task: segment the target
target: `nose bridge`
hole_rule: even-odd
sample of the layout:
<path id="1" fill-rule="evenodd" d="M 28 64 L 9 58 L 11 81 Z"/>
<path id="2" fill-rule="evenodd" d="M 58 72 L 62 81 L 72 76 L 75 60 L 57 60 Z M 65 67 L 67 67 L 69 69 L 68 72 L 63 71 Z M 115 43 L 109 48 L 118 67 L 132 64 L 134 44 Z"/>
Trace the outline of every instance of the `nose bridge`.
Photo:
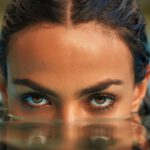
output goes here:
<path id="1" fill-rule="evenodd" d="M 79 105 L 75 102 L 73 102 L 70 100 L 71 101 L 67 102 L 64 104 L 63 105 L 61 109 L 60 114 L 59 114 L 62 121 L 66 123 L 69 123 L 78 119 L 80 119 L 81 115 L 80 113 L 80 109 Z"/>

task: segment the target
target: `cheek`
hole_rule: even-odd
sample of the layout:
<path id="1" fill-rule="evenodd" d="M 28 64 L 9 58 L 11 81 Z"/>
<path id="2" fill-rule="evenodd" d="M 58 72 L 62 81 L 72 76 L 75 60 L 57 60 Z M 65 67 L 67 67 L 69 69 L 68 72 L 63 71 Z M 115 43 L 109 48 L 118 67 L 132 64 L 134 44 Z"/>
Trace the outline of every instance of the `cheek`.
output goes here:
<path id="1" fill-rule="evenodd" d="M 133 100 L 129 99 L 128 98 L 130 97 L 125 97 L 127 98 L 120 100 L 122 101 L 118 103 L 116 107 L 117 107 L 116 112 L 115 110 L 114 116 L 118 117 L 119 118 L 125 118 L 123 117 L 128 118 L 130 116 L 131 110 L 131 101 Z"/>

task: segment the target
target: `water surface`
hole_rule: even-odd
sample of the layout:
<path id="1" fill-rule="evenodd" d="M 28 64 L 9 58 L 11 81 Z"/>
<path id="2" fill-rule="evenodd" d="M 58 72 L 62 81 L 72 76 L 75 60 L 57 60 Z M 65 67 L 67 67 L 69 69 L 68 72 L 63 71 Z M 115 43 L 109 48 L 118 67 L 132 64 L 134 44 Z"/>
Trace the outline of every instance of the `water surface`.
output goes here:
<path id="1" fill-rule="evenodd" d="M 78 122 L 78 121 L 67 124 L 60 122 L 48 122 L 42 123 L 22 121 L 7 121 L 0 124 L 0 150 L 150 150 L 149 140 L 150 136 L 149 137 L 150 125 L 150 116 L 142 117 L 141 121 L 137 116 L 133 119 L 123 120 L 97 120 L 93 121 L 89 120 L 83 121 Z"/>

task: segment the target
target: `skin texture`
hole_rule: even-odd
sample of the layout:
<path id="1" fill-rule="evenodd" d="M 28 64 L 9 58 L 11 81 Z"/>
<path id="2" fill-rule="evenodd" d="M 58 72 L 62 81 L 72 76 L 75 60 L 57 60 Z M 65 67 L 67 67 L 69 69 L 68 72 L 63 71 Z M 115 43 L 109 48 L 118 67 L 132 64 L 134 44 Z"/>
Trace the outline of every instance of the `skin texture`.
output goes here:
<path id="1" fill-rule="evenodd" d="M 91 119 L 114 118 L 129 118 L 133 112 L 137 112 L 142 99 L 144 97 L 147 85 L 147 77 L 138 85 L 134 84 L 133 60 L 130 52 L 128 48 L 120 38 L 116 35 L 115 31 L 112 30 L 99 25 L 99 26 L 92 24 L 84 24 L 74 27 L 55 26 L 44 23 L 39 25 L 29 27 L 14 35 L 13 35 L 9 45 L 9 52 L 7 61 L 8 69 L 8 82 L 7 87 L 3 86 L 3 95 L 8 107 L 9 113 L 20 117 L 27 118 L 30 120 L 60 120 L 67 122 L 78 120 Z M 48 103 L 38 106 L 31 106 L 28 100 L 27 104 L 20 99 L 21 95 L 27 92 L 37 92 L 37 91 L 25 85 L 30 83 L 26 81 L 29 80 L 46 88 L 53 92 L 53 94 L 48 95 Z M 84 90 L 90 87 L 97 87 L 103 83 L 105 83 L 105 87 L 102 91 L 98 90 Z M 95 106 L 95 98 L 101 102 L 105 102 Z M 106 86 L 106 82 L 109 83 L 113 80 L 113 84 Z M 107 107 L 102 108 L 102 104 L 108 103 Z M 107 99 L 105 99 L 106 95 L 110 95 Z M 110 96 L 113 101 L 110 101 Z M 95 96 L 96 93 L 99 96 Z"/>

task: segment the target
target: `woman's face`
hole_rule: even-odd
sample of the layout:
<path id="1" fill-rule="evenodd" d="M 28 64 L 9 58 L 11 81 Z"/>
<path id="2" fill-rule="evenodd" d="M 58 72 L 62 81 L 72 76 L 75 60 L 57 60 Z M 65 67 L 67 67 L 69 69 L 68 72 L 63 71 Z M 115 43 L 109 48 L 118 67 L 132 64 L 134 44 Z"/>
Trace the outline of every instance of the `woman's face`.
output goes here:
<path id="1" fill-rule="evenodd" d="M 131 54 L 128 48 L 120 38 L 110 29 L 92 24 L 85 24 L 74 27 L 69 27 L 57 26 L 46 24 L 40 24 L 42 25 L 33 26 L 25 29 L 13 36 L 9 44 L 9 50 L 7 62 L 8 66 L 8 83 L 6 93 L 6 100 L 8 104 L 9 113 L 18 116 L 32 120 L 35 119 L 47 121 L 52 120 L 59 119 L 67 122 L 75 120 L 87 119 L 116 118 L 125 118 L 129 117 L 131 113 L 137 110 L 140 101 L 144 96 L 145 89 L 142 83 L 138 85 L 134 85 L 134 76 L 132 58 Z"/>

